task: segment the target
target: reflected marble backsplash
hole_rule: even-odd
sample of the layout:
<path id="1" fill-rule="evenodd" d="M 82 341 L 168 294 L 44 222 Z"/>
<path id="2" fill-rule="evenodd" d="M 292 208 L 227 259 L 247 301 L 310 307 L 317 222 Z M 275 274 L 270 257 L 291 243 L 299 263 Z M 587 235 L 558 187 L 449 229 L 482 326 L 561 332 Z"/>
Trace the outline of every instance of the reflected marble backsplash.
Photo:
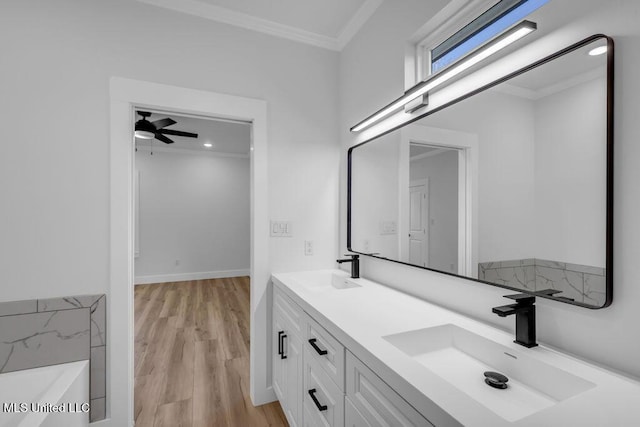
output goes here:
<path id="1" fill-rule="evenodd" d="M 0 373 L 8 372 L 82 360 L 90 360 L 90 421 L 97 421 L 105 418 L 106 396 L 106 296 L 102 294 L 6 302 L 0 302 Z"/>
<path id="2" fill-rule="evenodd" d="M 526 259 L 479 263 L 478 279 L 485 281 L 530 291 L 540 291 L 550 289 L 562 291 L 555 296 L 566 297 L 578 302 L 601 307 L 605 301 L 606 295 L 605 268 L 532 258 Z"/>

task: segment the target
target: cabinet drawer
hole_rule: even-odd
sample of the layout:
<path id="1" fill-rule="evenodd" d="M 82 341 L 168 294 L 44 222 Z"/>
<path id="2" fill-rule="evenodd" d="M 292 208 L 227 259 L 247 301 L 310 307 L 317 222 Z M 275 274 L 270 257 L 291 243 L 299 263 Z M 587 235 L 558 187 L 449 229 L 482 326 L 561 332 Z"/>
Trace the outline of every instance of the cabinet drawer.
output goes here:
<path id="1" fill-rule="evenodd" d="M 344 424 L 344 394 L 327 374 L 324 369 L 320 367 L 308 348 L 305 348 L 304 355 L 304 388 L 303 393 L 305 417 L 305 425 L 321 427 L 342 427 Z"/>
<path id="2" fill-rule="evenodd" d="M 303 310 L 285 294 L 274 285 L 273 300 L 273 310 L 279 312 L 283 320 L 289 323 L 290 328 L 301 337 L 303 336 L 303 329 L 302 325 L 303 321 Z"/>
<path id="3" fill-rule="evenodd" d="M 345 397 L 345 427 L 372 427 L 355 407 L 348 397 Z"/>
<path id="4" fill-rule="evenodd" d="M 304 341 L 304 345 L 309 354 L 325 371 L 328 376 L 333 380 L 340 390 L 344 391 L 345 347 L 339 342 L 314 320 L 306 315 Z"/>
<path id="5" fill-rule="evenodd" d="M 347 351 L 346 360 L 346 381 L 347 397 L 367 422 L 366 426 L 377 427 L 434 427 L 431 423 L 426 419 L 358 359 Z"/>

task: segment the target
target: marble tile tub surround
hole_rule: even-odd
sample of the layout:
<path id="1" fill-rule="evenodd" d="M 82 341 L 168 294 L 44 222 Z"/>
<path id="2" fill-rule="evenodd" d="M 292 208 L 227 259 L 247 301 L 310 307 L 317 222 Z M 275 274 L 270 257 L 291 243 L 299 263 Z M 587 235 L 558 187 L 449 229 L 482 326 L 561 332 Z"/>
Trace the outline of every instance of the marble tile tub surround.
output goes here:
<path id="1" fill-rule="evenodd" d="M 98 421 L 105 418 L 106 396 L 106 294 L 4 302 L 0 302 L 0 374 L 20 370 L 89 359 L 90 363 L 90 400 L 91 406 L 90 421 Z"/>
<path id="2" fill-rule="evenodd" d="M 556 289 L 562 291 L 561 295 L 579 302 L 599 306 L 603 305 L 606 297 L 605 268 L 533 258 L 526 259 L 488 262 L 478 264 L 478 279 L 531 291 L 539 291 L 547 289 Z"/>

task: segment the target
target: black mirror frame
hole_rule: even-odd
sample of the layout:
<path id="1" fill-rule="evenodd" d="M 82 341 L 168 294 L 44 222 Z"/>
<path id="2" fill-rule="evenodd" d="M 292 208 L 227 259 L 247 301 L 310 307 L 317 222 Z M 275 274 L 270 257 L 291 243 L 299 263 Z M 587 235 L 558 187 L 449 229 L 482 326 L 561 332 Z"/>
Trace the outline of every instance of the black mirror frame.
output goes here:
<path id="1" fill-rule="evenodd" d="M 614 117 L 613 113 L 614 105 L 614 42 L 612 38 L 603 34 L 595 34 L 531 64 L 457 98 L 388 130 L 370 139 L 349 148 L 348 152 L 347 197 L 347 247 L 348 251 L 370 257 L 393 262 L 471 281 L 511 290 L 543 298 L 591 309 L 600 309 L 610 306 L 613 300 L 613 236 L 614 178 L 613 174 L 614 162 Z M 599 307 L 570 300 L 566 298 L 553 296 L 498 284 L 412 264 L 354 250 L 351 245 L 352 213 L 352 154 L 353 150 L 405 126 L 500 84 L 598 40 L 604 38 L 607 42 L 607 92 L 606 113 L 607 117 L 606 144 L 607 157 L 606 162 L 606 240 L 605 283 L 606 294 L 604 304 Z"/>

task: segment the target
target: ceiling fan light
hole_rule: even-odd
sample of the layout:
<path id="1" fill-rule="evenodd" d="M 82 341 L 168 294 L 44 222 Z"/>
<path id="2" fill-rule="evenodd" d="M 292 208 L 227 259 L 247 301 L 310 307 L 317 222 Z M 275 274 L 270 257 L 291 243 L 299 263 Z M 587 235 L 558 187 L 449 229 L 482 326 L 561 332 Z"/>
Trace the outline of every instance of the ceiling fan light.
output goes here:
<path id="1" fill-rule="evenodd" d="M 135 135 L 137 138 L 148 139 L 153 139 L 155 135 L 156 129 L 154 125 L 145 119 L 140 119 L 135 124 Z"/>
<path id="2" fill-rule="evenodd" d="M 141 130 L 136 130 L 135 132 L 135 136 L 136 138 L 147 139 L 153 139 L 154 137 L 154 133 L 149 131 Z"/>

